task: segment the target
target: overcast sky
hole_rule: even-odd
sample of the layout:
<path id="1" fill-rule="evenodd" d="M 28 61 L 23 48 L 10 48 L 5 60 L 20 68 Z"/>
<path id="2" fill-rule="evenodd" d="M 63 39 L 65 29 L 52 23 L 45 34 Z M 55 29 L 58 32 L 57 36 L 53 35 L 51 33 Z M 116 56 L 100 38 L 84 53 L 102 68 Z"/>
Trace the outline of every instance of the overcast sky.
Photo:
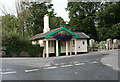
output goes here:
<path id="1" fill-rule="evenodd" d="M 67 0 L 52 0 L 52 2 L 50 2 L 54 5 L 53 8 L 55 9 L 55 13 L 57 13 L 57 16 L 61 16 L 65 21 L 69 21 L 68 14 L 65 10 L 65 9 L 67 6 Z M 15 14 L 16 10 L 15 12 L 15 0 L 0 0 L 0 8 L 4 9 L 3 8 L 3 4 L 4 5 L 8 13 L 13 14 Z M 0 16 L 3 15 L 3 14 L 0 10 Z"/>

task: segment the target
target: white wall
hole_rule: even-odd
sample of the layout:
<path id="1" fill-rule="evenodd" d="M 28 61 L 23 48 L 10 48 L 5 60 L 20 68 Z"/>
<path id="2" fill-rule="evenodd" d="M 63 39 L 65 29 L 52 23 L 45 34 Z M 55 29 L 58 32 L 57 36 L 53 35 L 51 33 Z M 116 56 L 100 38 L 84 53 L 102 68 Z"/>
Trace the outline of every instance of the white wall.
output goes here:
<path id="1" fill-rule="evenodd" d="M 77 52 L 87 52 L 87 39 L 77 39 Z M 74 52 L 75 51 L 75 47 L 72 47 L 72 51 Z M 84 40 L 85 44 L 83 46 L 83 42 Z"/>
<path id="2" fill-rule="evenodd" d="M 77 41 L 77 52 L 87 52 L 87 39 L 77 39 L 76 43 Z M 61 46 L 61 53 L 66 53 L 66 44 L 63 46 Z M 49 53 L 54 53 L 54 45 L 53 47 L 49 47 Z M 73 45 L 73 39 L 71 43 L 72 43 L 72 52 L 75 52 L 75 47 Z M 70 42 L 67 44 L 69 44 L 68 47 L 68 49 L 69 47 L 68 52 L 70 52 Z M 84 40 L 85 44 L 83 46 L 83 42 Z"/>

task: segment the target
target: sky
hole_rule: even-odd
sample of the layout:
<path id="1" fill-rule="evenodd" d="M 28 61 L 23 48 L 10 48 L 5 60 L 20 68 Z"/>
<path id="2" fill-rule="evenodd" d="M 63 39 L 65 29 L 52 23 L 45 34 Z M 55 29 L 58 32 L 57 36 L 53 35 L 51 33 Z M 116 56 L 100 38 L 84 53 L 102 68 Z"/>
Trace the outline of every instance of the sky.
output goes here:
<path id="1" fill-rule="evenodd" d="M 55 11 L 56 14 L 57 12 L 57 16 L 61 16 L 64 20 L 65 21 L 69 21 L 68 14 L 66 10 L 65 9 L 67 6 L 67 0 L 52 0 L 52 2 L 51 2 L 53 5 L 53 7 Z M 4 11 L 3 6 L 4 6 L 7 12 L 11 14 L 15 14 L 14 15 L 16 14 L 15 11 L 16 13 L 15 8 L 15 0 L 0 0 L 0 9 L 1 9 L 1 7 Z M 0 16 L 4 14 L 1 12 L 1 10 L 0 11 Z"/>

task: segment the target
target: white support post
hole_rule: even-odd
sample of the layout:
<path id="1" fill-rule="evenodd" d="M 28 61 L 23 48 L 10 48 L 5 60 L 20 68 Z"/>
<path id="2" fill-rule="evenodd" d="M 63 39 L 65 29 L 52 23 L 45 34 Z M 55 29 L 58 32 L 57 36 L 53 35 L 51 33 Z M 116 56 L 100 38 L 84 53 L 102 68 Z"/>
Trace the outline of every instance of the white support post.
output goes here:
<path id="1" fill-rule="evenodd" d="M 68 41 L 66 41 L 66 56 L 68 56 Z"/>
<path id="2" fill-rule="evenodd" d="M 46 55 L 47 59 L 49 56 L 48 45 L 48 40 L 46 40 Z"/>
<path id="3" fill-rule="evenodd" d="M 43 59 L 45 56 L 46 45 L 44 41 L 43 43 L 44 47 L 43 52 Z"/>
<path id="4" fill-rule="evenodd" d="M 75 55 L 77 55 L 77 42 L 75 38 Z"/>
<path id="5" fill-rule="evenodd" d="M 56 40 L 56 56 L 58 56 L 58 40 Z"/>
<path id="6" fill-rule="evenodd" d="M 72 55 L 72 41 L 70 39 L 70 55 Z"/>

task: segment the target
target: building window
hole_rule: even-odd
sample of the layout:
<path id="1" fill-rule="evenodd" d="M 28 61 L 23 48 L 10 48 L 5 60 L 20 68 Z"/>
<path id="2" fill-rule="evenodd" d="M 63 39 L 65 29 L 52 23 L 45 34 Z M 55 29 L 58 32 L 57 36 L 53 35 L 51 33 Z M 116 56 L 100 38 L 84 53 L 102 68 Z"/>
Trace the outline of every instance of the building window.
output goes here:
<path id="1" fill-rule="evenodd" d="M 73 40 L 73 48 L 75 45 L 75 40 Z"/>
<path id="2" fill-rule="evenodd" d="M 53 47 L 54 46 L 54 42 L 55 41 L 52 40 L 48 41 L 48 45 L 49 47 Z"/>
<path id="3" fill-rule="evenodd" d="M 83 45 L 85 45 L 85 41 L 83 41 Z"/>
<path id="4" fill-rule="evenodd" d="M 66 42 L 61 41 L 61 46 L 66 46 L 65 43 Z"/>
<path id="5" fill-rule="evenodd" d="M 48 41 L 48 47 L 50 47 L 50 41 Z"/>
<path id="6" fill-rule="evenodd" d="M 54 41 L 52 39 L 51 43 L 51 47 L 55 46 L 54 45 Z"/>

